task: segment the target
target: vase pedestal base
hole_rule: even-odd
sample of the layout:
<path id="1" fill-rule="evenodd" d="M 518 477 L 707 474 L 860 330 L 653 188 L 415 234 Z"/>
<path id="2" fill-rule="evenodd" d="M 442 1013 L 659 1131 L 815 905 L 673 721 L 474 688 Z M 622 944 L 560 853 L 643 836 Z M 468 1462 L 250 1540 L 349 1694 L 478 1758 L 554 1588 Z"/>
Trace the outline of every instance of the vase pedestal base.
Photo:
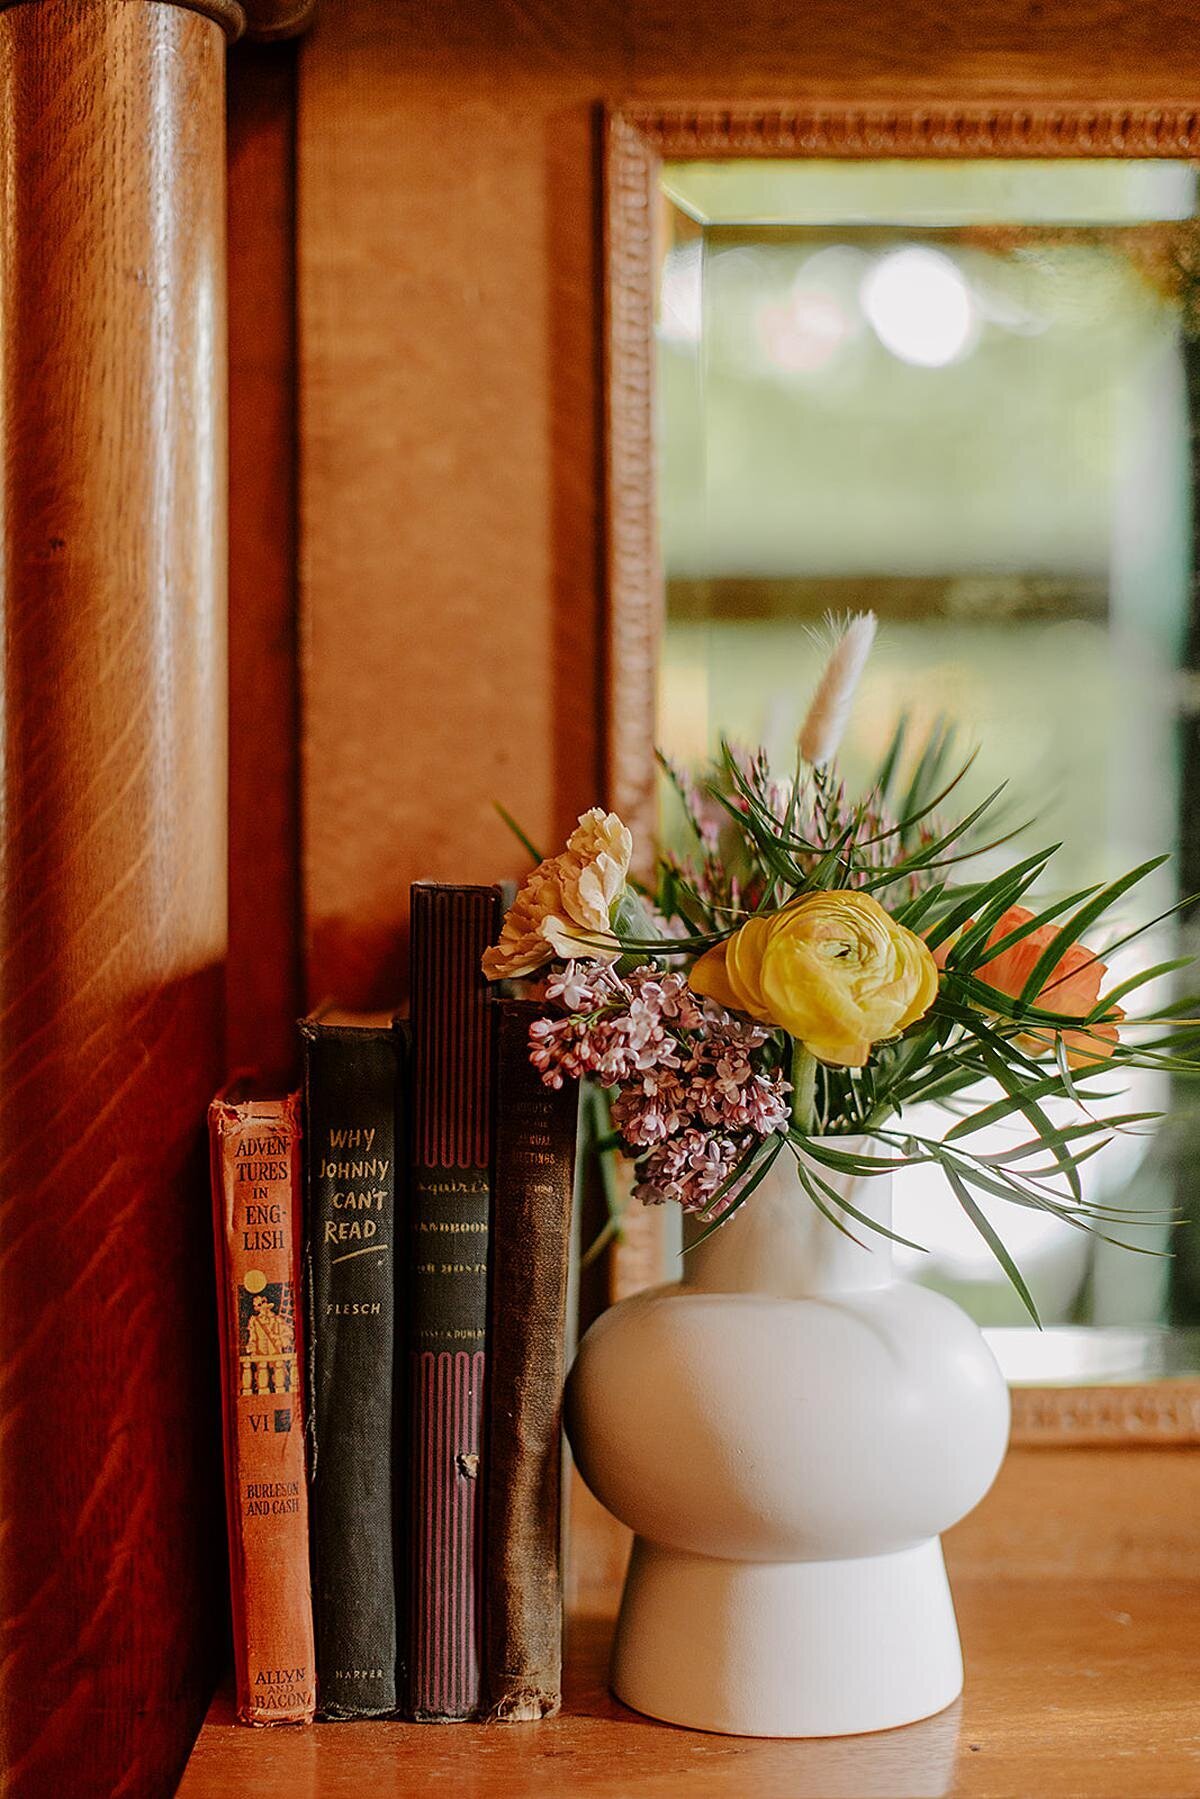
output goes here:
<path id="1" fill-rule="evenodd" d="M 809 1737 L 849 1735 L 893 1728 L 933 1715 L 951 1704 L 962 1690 L 963 1670 L 958 1631 L 938 1538 L 886 1555 L 822 1562 L 736 1562 L 668 1549 L 636 1538 L 613 1646 L 612 1687 L 619 1700 L 644 1714 L 685 1727 L 746 1736 Z"/>

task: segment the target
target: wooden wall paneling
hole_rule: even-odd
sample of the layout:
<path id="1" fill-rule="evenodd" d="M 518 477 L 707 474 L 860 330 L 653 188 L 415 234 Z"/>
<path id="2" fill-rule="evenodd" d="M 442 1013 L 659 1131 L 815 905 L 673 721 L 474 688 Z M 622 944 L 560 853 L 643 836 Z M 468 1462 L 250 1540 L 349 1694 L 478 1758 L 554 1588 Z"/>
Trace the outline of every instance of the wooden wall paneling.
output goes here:
<path id="1" fill-rule="evenodd" d="M 529 19 L 522 8 L 483 6 L 402 11 L 371 6 L 325 12 L 302 49 L 299 153 L 304 693 L 304 871 L 310 995 L 333 991 L 363 1004 L 386 1000 L 401 984 L 408 884 L 419 877 L 491 880 L 528 866 L 492 806 L 501 799 L 538 843 L 554 844 L 600 792 L 599 368 L 598 117 L 592 101 L 598 69 L 618 71 L 619 8 L 600 5 Z"/>
<path id="2" fill-rule="evenodd" d="M 0 1763 L 12 1799 L 161 1796 L 171 1788 L 207 1699 L 219 1657 L 224 1573 L 203 1110 L 222 1068 L 226 897 L 225 748 L 224 17 L 229 10 L 77 0 L 29 0 L 0 12 L 0 440 L 2 444 L 3 796 L 0 897 L 0 1615 L 3 1619 Z"/>
<path id="3" fill-rule="evenodd" d="M 1191 0 L 1062 0 L 1051 6 L 1040 0 L 874 0 L 853 8 L 830 4 L 806 15 L 777 0 L 753 0 L 738 9 L 707 0 L 688 8 L 678 0 L 632 0 L 633 78 L 625 94 L 610 95 L 615 102 L 636 98 L 692 103 L 705 100 L 774 100 L 785 106 L 806 102 L 836 109 L 871 104 L 902 113 L 923 103 L 1053 103 L 1057 100 L 1163 105 L 1195 103 L 1199 61 Z"/>
<path id="4" fill-rule="evenodd" d="M 299 872 L 299 691 L 297 617 L 294 198 L 296 44 L 266 47 L 241 46 L 228 62 L 229 496 L 229 943 L 227 967 L 227 1064 L 286 1080 L 295 1062 L 296 1022 L 303 1006 Z"/>
<path id="5" fill-rule="evenodd" d="M 1075 1446 L 1065 1443 L 1055 1447 L 1012 1447 L 992 1489 L 977 1509 L 945 1535 L 944 1545 L 951 1578 L 1044 1580 L 1086 1578 L 1200 1580 L 1200 1456 L 1194 1446 Z"/>

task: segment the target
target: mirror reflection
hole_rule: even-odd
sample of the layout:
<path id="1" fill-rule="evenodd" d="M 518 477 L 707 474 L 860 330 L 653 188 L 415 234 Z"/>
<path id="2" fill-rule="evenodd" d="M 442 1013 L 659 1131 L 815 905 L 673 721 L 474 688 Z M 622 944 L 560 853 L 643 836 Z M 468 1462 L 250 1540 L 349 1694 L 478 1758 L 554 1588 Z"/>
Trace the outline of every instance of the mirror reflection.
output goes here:
<path id="1" fill-rule="evenodd" d="M 679 762 L 703 762 L 720 735 L 765 744 L 784 768 L 823 653 L 812 632 L 826 613 L 872 608 L 882 627 L 843 760 L 852 779 L 877 767 L 901 713 L 916 745 L 944 718 L 980 753 L 973 773 L 979 796 L 1010 776 L 1015 805 L 1038 814 L 1038 842 L 1062 841 L 1055 880 L 1070 888 L 1104 880 L 1169 846 L 1174 853 L 1141 902 L 1157 913 L 1200 885 L 1194 605 L 1193 416 L 1199 389 L 1196 168 L 1180 161 L 739 162 L 670 164 L 663 167 L 657 337 L 660 531 L 668 603 L 659 695 L 659 742 Z M 1131 1256 L 1051 1218 L 1006 1207 L 1002 1228 L 1049 1325 L 1097 1327 L 1085 1333 L 1004 1331 L 1004 1360 L 1013 1379 L 1150 1379 L 1200 1366 L 1185 1328 L 1200 1321 L 1200 1230 L 1161 1223 L 1130 1235 L 1153 1254 Z M 1022 1306 L 936 1174 L 918 1169 L 897 1188 L 896 1228 L 930 1247 L 908 1272 L 949 1292 L 984 1325 L 1018 1326 Z M 1127 1207 L 1197 1211 L 1200 1121 L 1162 1075 L 1139 1073 L 1135 1108 L 1169 1111 L 1157 1135 L 1124 1137 L 1091 1167 L 1094 1193 Z M 1176 954 L 1188 928 L 1173 918 L 1139 955 L 1151 963 Z M 683 828 L 664 790 L 662 828 L 668 844 Z"/>

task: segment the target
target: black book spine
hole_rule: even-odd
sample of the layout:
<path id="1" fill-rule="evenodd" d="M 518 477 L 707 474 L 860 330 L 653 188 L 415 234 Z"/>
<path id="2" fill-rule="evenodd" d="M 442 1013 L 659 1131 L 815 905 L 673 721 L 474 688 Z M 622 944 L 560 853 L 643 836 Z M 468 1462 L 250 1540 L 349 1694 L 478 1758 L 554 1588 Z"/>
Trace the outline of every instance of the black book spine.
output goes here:
<path id="1" fill-rule="evenodd" d="M 412 1479 L 408 1706 L 414 1718 L 431 1721 L 470 1718 L 480 1706 L 483 1563 L 483 1475 L 493 1040 L 493 1020 L 479 961 L 499 931 L 499 889 L 418 884 L 411 892 L 413 1058 L 409 1406 Z"/>
<path id="2" fill-rule="evenodd" d="M 393 1538 L 393 1376 L 395 1317 L 397 1105 L 401 1040 L 391 1029 L 323 1025 L 319 1019 L 304 1022 L 308 1139 L 305 1251 L 309 1325 L 309 1463 L 312 1578 L 319 1717 L 343 1720 L 383 1715 L 396 1710 L 397 1635 Z"/>

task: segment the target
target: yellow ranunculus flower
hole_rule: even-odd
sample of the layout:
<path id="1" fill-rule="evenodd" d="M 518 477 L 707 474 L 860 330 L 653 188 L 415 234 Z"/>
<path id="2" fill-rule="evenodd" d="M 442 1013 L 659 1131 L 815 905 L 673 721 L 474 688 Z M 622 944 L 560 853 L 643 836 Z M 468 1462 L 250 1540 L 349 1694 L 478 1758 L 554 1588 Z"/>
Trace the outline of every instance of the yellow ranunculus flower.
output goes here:
<path id="1" fill-rule="evenodd" d="M 921 938 L 895 921 L 871 895 L 851 890 L 807 893 L 768 918 L 752 918 L 732 937 L 704 954 L 693 967 L 689 982 L 694 991 L 785 1030 L 824 1063 L 862 1068 L 876 1042 L 896 1036 L 925 1014 L 936 996 L 939 976 L 932 954 Z"/>

